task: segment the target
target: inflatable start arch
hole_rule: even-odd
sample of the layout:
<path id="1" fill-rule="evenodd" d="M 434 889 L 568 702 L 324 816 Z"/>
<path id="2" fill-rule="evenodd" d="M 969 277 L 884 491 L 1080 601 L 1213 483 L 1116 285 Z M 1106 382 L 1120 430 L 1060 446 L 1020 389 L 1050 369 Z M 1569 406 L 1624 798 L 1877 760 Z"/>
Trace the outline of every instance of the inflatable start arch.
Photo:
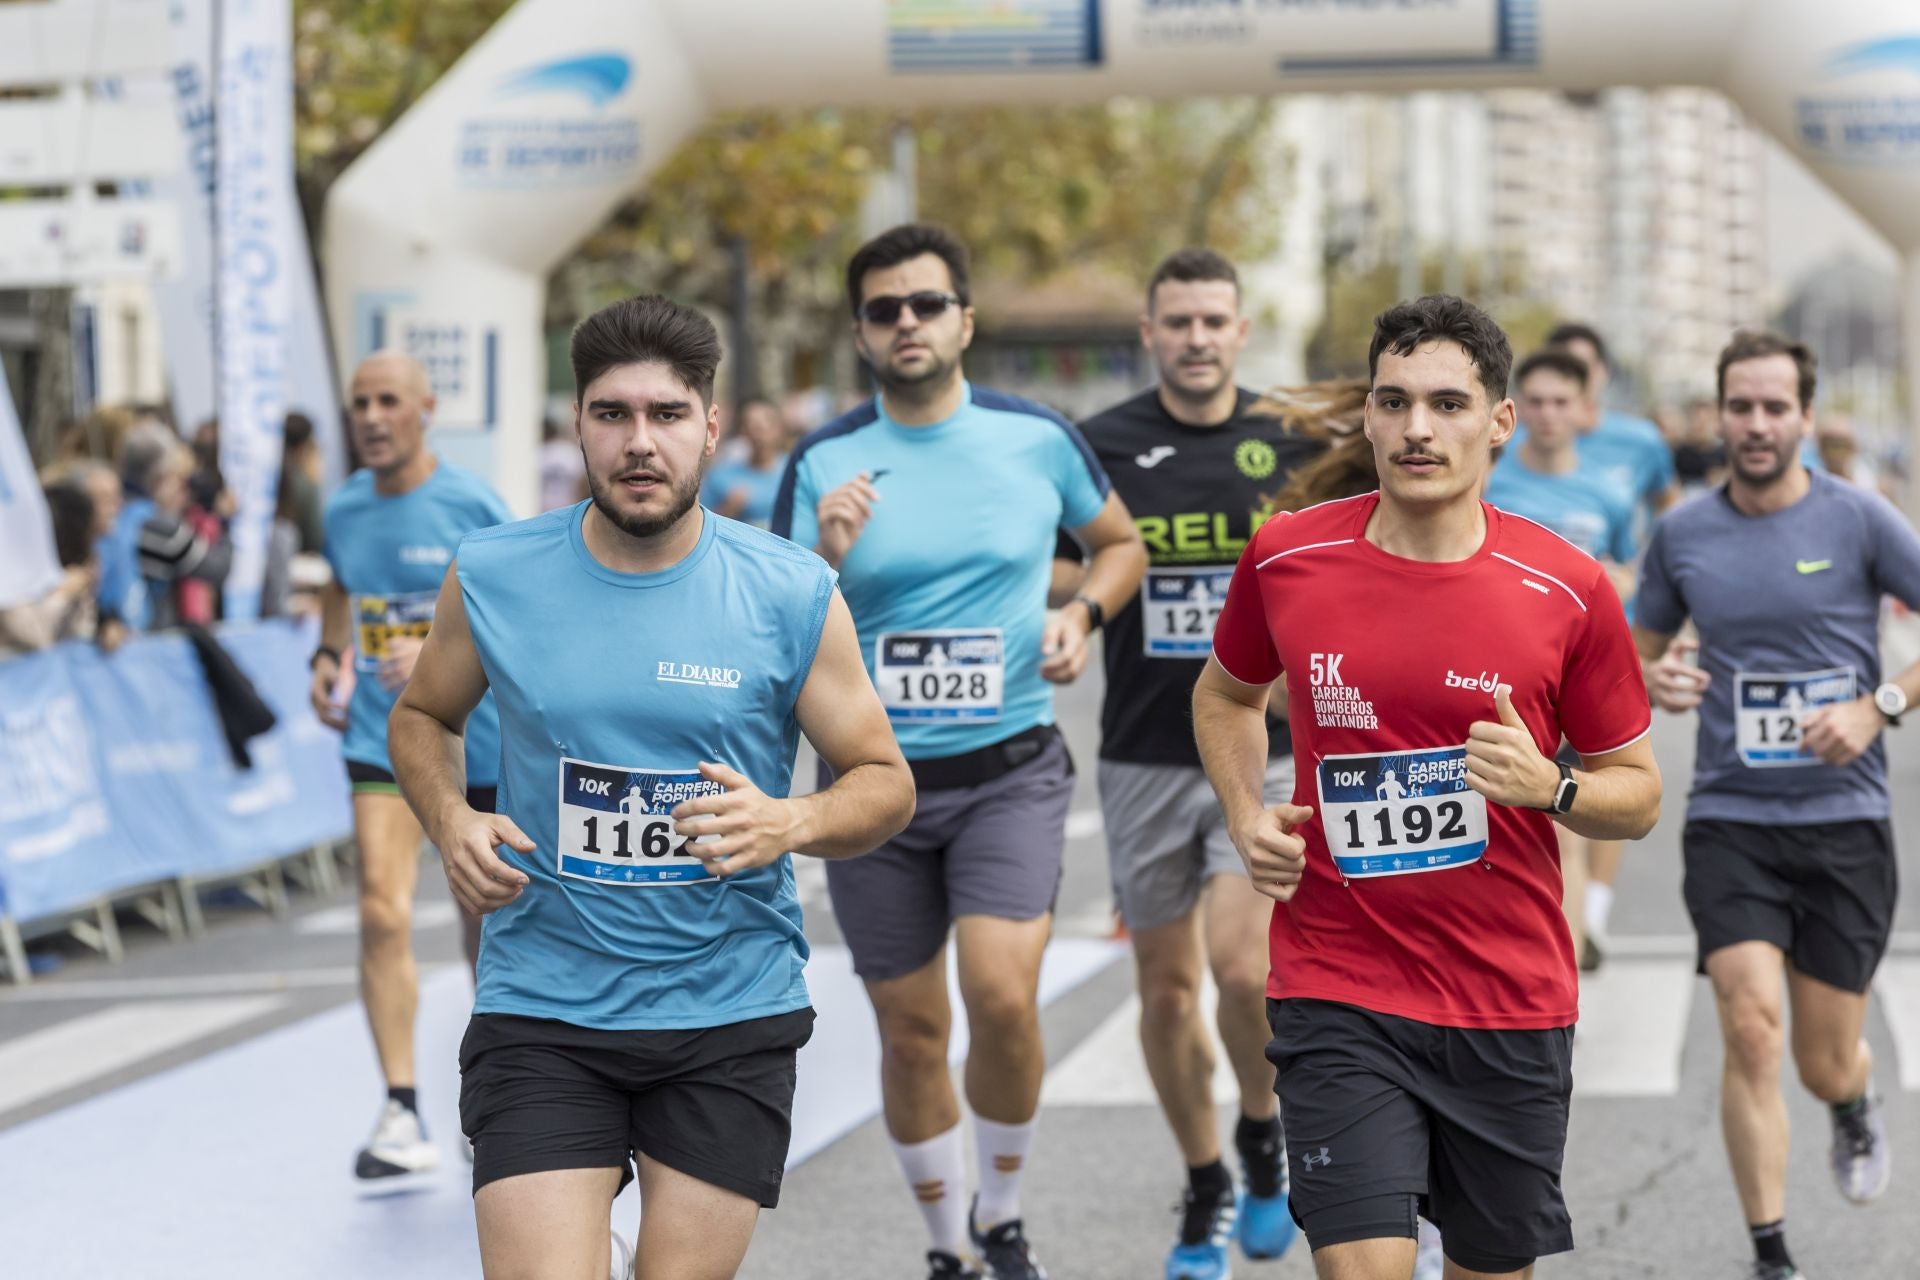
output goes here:
<path id="1" fill-rule="evenodd" d="M 1699 84 L 1724 90 L 1756 124 L 1781 139 L 1902 251 L 1909 385 L 1920 388 L 1920 6 L 1909 0 L 1041 0 L 521 0 L 432 91 L 341 178 L 330 195 L 325 244 L 335 349 L 346 365 L 378 345 L 405 345 L 431 365 L 440 397 L 441 448 L 494 480 L 517 511 L 534 510 L 535 452 L 545 381 L 541 321 L 547 273 L 712 112 L 746 106 L 1096 101 L 1116 95 L 1177 96 L 1303 91 Z"/>

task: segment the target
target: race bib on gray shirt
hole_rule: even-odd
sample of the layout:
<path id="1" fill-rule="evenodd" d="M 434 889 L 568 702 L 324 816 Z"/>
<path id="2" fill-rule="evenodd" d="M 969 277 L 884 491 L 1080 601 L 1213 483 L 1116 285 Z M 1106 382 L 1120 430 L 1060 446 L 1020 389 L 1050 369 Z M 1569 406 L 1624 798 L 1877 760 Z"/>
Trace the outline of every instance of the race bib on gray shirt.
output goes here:
<path id="1" fill-rule="evenodd" d="M 1884 746 L 1880 742 L 1845 769 L 1825 765 L 1798 749 L 1799 717 L 1821 703 L 1871 692 L 1880 682 L 1879 635 L 1882 599 L 1889 595 L 1920 608 L 1920 537 L 1892 505 L 1874 493 L 1815 471 L 1808 495 L 1787 509 L 1765 516 L 1744 516 L 1719 489 L 1689 500 L 1659 520 L 1646 555 L 1636 606 L 1636 622 L 1659 633 L 1676 633 L 1690 616 L 1700 633 L 1700 666 L 1712 677 L 1699 713 L 1696 765 L 1688 818 L 1796 825 L 1889 817 Z"/>

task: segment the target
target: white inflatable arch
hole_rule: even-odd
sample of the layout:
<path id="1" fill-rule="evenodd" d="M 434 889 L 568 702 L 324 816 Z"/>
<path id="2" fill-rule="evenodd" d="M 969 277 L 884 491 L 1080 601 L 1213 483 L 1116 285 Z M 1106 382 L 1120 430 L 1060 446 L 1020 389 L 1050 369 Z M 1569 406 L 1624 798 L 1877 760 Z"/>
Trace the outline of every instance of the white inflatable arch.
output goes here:
<path id="1" fill-rule="evenodd" d="M 440 395 L 439 447 L 494 479 L 517 511 L 535 509 L 534 455 L 545 382 L 542 314 L 546 274 L 713 111 L 756 105 L 1088 102 L 1123 94 L 1166 97 L 1320 90 L 1705 85 L 1725 91 L 1754 122 L 1788 145 L 1903 253 L 1908 381 L 1920 388 L 1920 5 L 1914 0 L 618 0 L 522 0 L 333 187 L 324 241 L 331 317 L 343 365 L 380 345 L 405 345 L 430 363 Z"/>

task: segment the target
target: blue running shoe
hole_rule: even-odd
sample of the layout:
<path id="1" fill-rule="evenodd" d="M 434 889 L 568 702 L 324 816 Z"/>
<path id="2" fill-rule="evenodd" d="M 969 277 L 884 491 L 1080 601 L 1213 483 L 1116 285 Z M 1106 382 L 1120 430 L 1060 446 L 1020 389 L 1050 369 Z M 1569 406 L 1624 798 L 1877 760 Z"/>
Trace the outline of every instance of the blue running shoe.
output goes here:
<path id="1" fill-rule="evenodd" d="M 1229 1246 L 1233 1238 L 1237 1212 L 1237 1200 L 1231 1189 L 1218 1198 L 1198 1197 L 1190 1187 L 1182 1194 L 1180 1235 L 1167 1256 L 1164 1280 L 1230 1280 L 1231 1273 Z"/>
<path id="2" fill-rule="evenodd" d="M 1235 1135 L 1235 1146 L 1241 1160 L 1247 1189 L 1239 1205 L 1236 1236 L 1241 1250 L 1249 1259 L 1267 1260 L 1281 1258 L 1299 1233 L 1288 1204 L 1289 1181 L 1283 1138 L 1279 1123 L 1259 1127 L 1243 1119 Z"/>

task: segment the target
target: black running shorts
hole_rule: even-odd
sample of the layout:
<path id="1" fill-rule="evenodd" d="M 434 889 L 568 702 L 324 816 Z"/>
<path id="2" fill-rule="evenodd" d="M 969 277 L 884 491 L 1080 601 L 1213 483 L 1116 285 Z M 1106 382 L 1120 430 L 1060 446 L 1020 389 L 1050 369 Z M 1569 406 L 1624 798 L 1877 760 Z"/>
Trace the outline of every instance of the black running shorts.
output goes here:
<path id="1" fill-rule="evenodd" d="M 608 1032 L 552 1020 L 497 1014 L 474 1015 L 461 1046 L 461 1124 L 474 1149 L 473 1188 L 516 1175 L 580 1168 L 625 1168 L 635 1152 L 711 1185 L 739 1193 L 770 1209 L 778 1199 L 790 1138 L 797 1052 L 811 1038 L 814 1011 L 804 1010 L 705 1029 Z"/>
<path id="2" fill-rule="evenodd" d="M 1499 1273 L 1522 1269 L 1540 1256 L 1571 1250 L 1574 1241 L 1560 1183 L 1571 1088 L 1572 1027 L 1541 1030 L 1485 1030 L 1435 1026 L 1332 1002 L 1290 998 L 1267 1001 L 1273 1039 L 1268 1048 L 1287 1132 L 1292 1211 L 1314 1250 L 1356 1240 L 1415 1235 L 1415 1209 L 1441 1228 L 1447 1256 L 1471 1270 Z"/>
<path id="3" fill-rule="evenodd" d="M 390 771 L 364 762 L 349 760 L 345 762 L 352 794 L 400 794 L 400 789 L 394 776 Z M 497 812 L 497 786 L 468 786 L 466 796 L 470 807 L 481 812 Z"/>
<path id="4" fill-rule="evenodd" d="M 1743 941 L 1763 941 L 1779 948 L 1798 972 L 1844 990 L 1864 994 L 1889 943 L 1897 894 L 1898 872 L 1891 827 L 1885 819 L 1787 826 L 1704 819 L 1688 821 L 1683 830 L 1684 896 L 1697 935 L 1700 970 L 1714 951 Z"/>

